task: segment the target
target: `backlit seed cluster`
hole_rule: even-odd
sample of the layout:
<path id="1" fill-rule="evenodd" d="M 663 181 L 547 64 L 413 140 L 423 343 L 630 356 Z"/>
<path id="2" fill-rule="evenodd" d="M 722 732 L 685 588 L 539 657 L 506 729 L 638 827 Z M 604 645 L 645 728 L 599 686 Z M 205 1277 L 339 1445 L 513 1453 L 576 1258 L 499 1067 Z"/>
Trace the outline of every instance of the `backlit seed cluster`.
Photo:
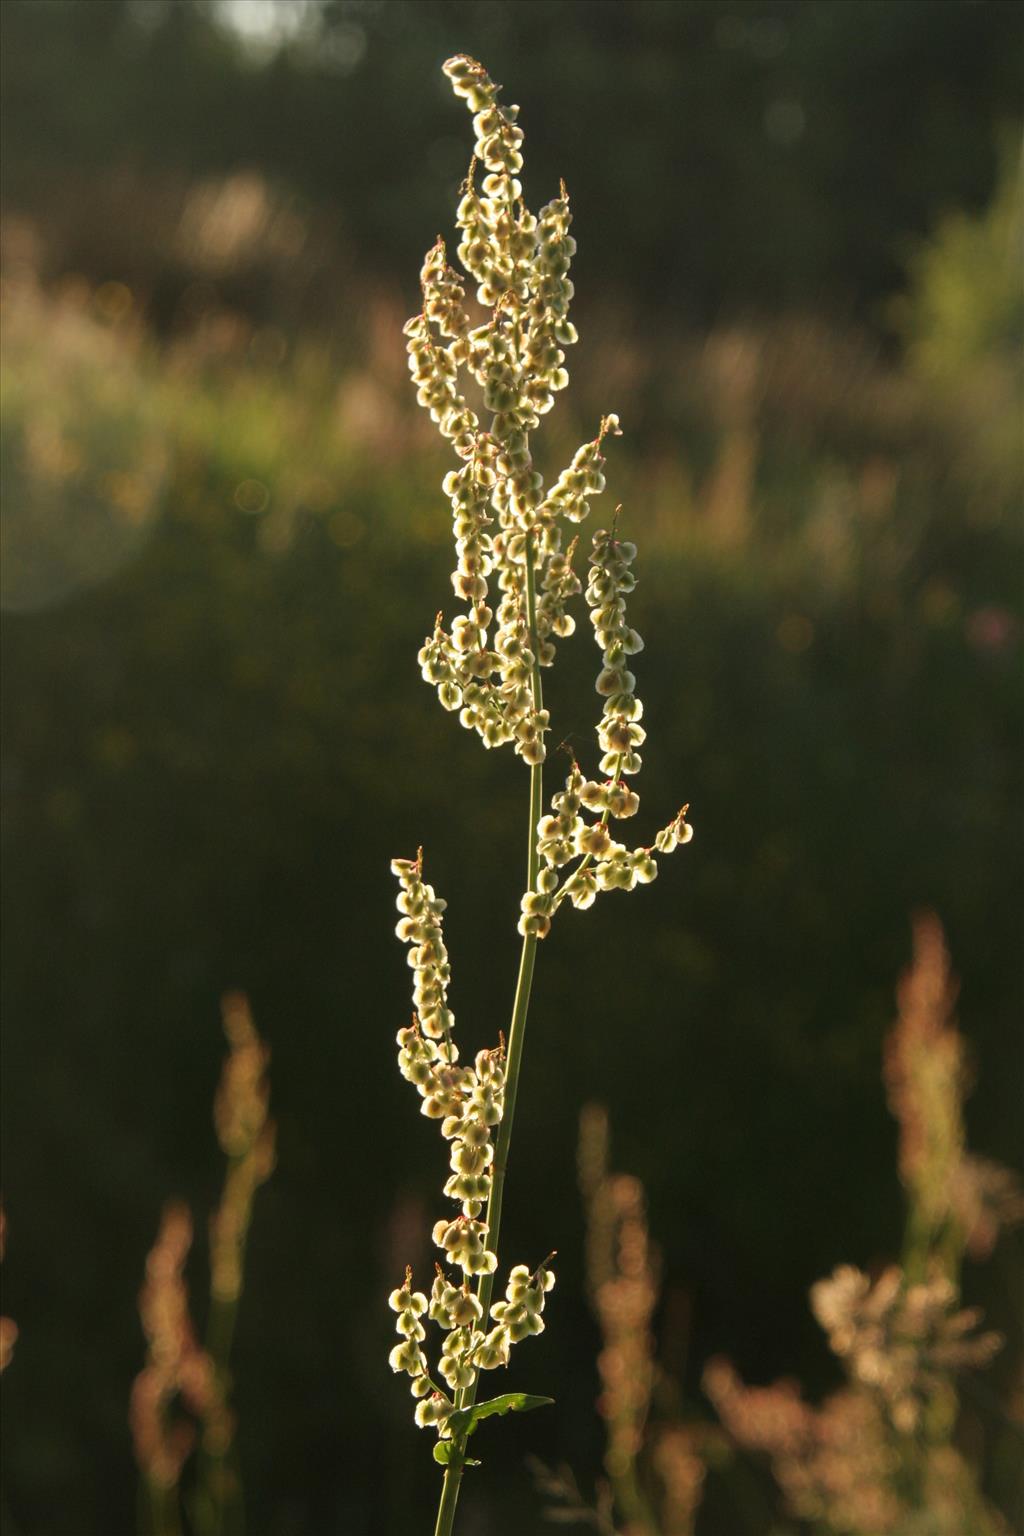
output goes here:
<path id="1" fill-rule="evenodd" d="M 639 772 L 645 731 L 640 724 L 644 708 L 635 693 L 636 678 L 627 663 L 644 647 L 640 635 L 626 621 L 626 597 L 637 581 L 631 569 L 637 547 L 603 528 L 593 535 L 586 599 L 603 663 L 594 686 L 605 703 L 597 731 L 602 781 L 587 781 L 575 762 L 562 790 L 552 797 L 551 812 L 538 823 L 538 850 L 545 867 L 539 873 L 536 889 L 523 895 L 519 931 L 542 938 L 548 932 L 554 911 L 566 897 L 579 909 L 590 907 L 599 892 L 649 883 L 657 876 L 656 852 L 668 853 L 692 837 L 684 806 L 675 819 L 657 834 L 653 846 L 630 848 L 614 839 L 608 823 L 636 815 L 640 799 L 624 778 Z M 563 879 L 556 871 L 575 863 Z M 590 811 L 597 819 L 588 822 L 580 812 Z"/>
<path id="2" fill-rule="evenodd" d="M 402 1341 L 390 1354 L 391 1368 L 411 1375 L 414 1395 L 423 1399 L 415 1415 L 420 1425 L 435 1424 L 441 1433 L 454 1404 L 432 1384 L 421 1344 L 427 1334 L 420 1319 L 425 1313 L 445 1331 L 438 1371 L 454 1392 L 472 1385 L 479 1370 L 507 1364 L 510 1344 L 542 1329 L 543 1294 L 554 1284 L 552 1273 L 542 1266 L 532 1277 L 522 1265 L 512 1270 L 505 1299 L 490 1309 L 495 1326 L 484 1332 L 482 1305 L 470 1289 L 471 1277 L 494 1272 L 498 1258 L 486 1245 L 487 1229 L 481 1215 L 492 1189 L 493 1131 L 502 1118 L 505 1091 L 504 1046 L 478 1052 L 472 1066 L 461 1066 L 453 1037 L 454 1017 L 447 1003 L 448 962 L 441 929 L 444 904 L 422 877 L 422 852 L 415 861 L 395 859 L 391 866 L 400 883 L 398 936 L 410 945 L 409 961 L 414 973 L 414 1015 L 411 1025 L 397 1032 L 399 1070 L 421 1095 L 423 1115 L 441 1121 L 441 1134 L 450 1144 L 450 1174 L 443 1191 L 460 1206 L 455 1215 L 436 1222 L 432 1236 L 450 1266 L 462 1272 L 457 1285 L 439 1264 L 430 1300 L 411 1289 L 411 1273 L 390 1299 Z"/>
<path id="3" fill-rule="evenodd" d="M 500 105 L 496 86 L 479 64 L 460 55 L 443 68 L 474 114 L 475 153 L 458 208 L 459 259 L 488 315 L 475 326 L 467 312 L 465 283 L 449 264 L 440 238 L 428 253 L 421 271 L 423 307 L 405 326 L 410 366 L 418 397 L 461 461 L 443 480 L 451 504 L 457 565 L 451 579 L 457 600 L 464 606 L 447 629 L 440 614 L 418 657 L 424 678 L 436 687 L 440 701 L 490 748 L 509 742 L 528 765 L 543 762 L 549 718 L 532 692 L 533 667 L 553 664 L 556 639 L 573 633 L 574 623 L 565 606 L 582 588 L 571 564 L 575 544 L 564 550 L 562 519 L 579 522 L 589 509 L 587 498 L 603 489 L 601 442 L 618 424 L 608 417 L 595 440 L 581 448 L 548 495 L 532 457 L 529 435 L 568 382 L 564 349 L 578 340 L 568 314 L 574 288 L 568 276 L 575 244 L 565 188 L 535 216 L 524 205 L 520 180 L 523 135 L 516 122 L 517 108 Z M 468 403 L 459 380 L 464 373 L 479 387 L 485 419 Z M 527 567 L 534 571 L 537 599 L 532 616 L 527 594 Z"/>
<path id="4" fill-rule="evenodd" d="M 412 1270 L 407 1268 L 404 1284 L 390 1294 L 389 1305 L 397 1314 L 396 1329 L 403 1341 L 394 1347 L 389 1358 L 393 1371 L 410 1375 L 412 1394 L 419 1399 L 414 1418 L 420 1427 L 434 1426 L 442 1438 L 449 1437 L 448 1420 L 457 1404 L 429 1375 L 427 1358 L 421 1346 L 426 1337 L 424 1314 L 445 1332 L 437 1370 L 452 1394 L 466 1391 L 475 1381 L 479 1371 L 508 1365 L 512 1344 L 543 1331 L 544 1298 L 554 1285 L 554 1275 L 545 1262 L 532 1272 L 520 1264 L 511 1271 L 504 1300 L 494 1304 L 489 1311 L 495 1325 L 485 1332 L 482 1305 L 465 1280 L 461 1286 L 451 1283 L 439 1264 L 430 1297 L 412 1289 Z"/>
<path id="5" fill-rule="evenodd" d="M 422 403 L 461 461 L 443 480 L 451 504 L 457 565 L 451 579 L 462 608 L 447 629 L 440 613 L 418 656 L 424 678 L 436 687 L 440 702 L 491 748 L 509 742 L 529 765 L 544 761 L 549 718 L 533 688 L 534 666 L 548 667 L 555 659 L 556 642 L 576 630 L 569 604 L 583 589 L 573 565 L 578 539 L 564 545 L 565 528 L 587 518 L 592 498 L 605 490 L 603 440 L 620 432 L 617 416 L 608 415 L 548 490 L 534 464 L 528 436 L 568 380 L 564 349 L 578 340 L 568 316 L 573 290 L 568 271 L 574 250 L 566 188 L 535 217 L 524 205 L 520 181 L 523 139 L 515 108 L 500 105 L 498 89 L 481 65 L 462 55 L 446 62 L 445 72 L 474 115 L 475 153 L 458 208 L 459 258 L 489 315 L 477 326 L 468 317 L 464 279 L 449 265 L 442 239 L 429 250 L 421 272 L 423 308 L 406 326 L 410 367 Z M 624 781 L 641 767 L 642 711 L 629 661 L 644 644 L 626 619 L 626 597 L 634 586 L 635 545 L 617 538 L 613 527 L 593 536 L 586 599 L 603 664 L 596 685 L 605 705 L 598 729 L 601 783 L 584 781 L 576 766 L 537 831 L 546 868 L 522 901 L 520 932 L 543 938 L 562 899 L 587 908 L 602 889 L 628 889 L 656 878 L 655 851 L 669 852 L 692 835 L 683 810 L 650 846 L 630 849 L 612 838 L 608 821 L 635 815 L 639 799 Z M 485 426 L 459 386 L 463 371 L 478 385 L 489 420 Z M 527 569 L 534 572 L 535 600 L 531 614 L 527 589 Z M 573 862 L 577 866 L 562 880 L 554 871 Z M 583 820 L 581 808 L 596 814 L 596 824 Z"/>

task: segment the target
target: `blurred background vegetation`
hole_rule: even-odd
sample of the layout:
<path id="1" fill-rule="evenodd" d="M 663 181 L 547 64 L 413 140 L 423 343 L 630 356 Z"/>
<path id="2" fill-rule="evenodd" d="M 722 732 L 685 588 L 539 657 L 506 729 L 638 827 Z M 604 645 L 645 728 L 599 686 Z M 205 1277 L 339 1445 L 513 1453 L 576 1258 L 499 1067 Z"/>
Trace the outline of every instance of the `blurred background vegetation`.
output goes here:
<path id="1" fill-rule="evenodd" d="M 445 458 L 407 388 L 400 324 L 418 305 L 418 259 L 452 215 L 471 137 L 438 67 L 455 50 L 476 54 L 522 107 L 531 203 L 568 181 L 579 242 L 574 385 L 537 440 L 549 472 L 614 408 L 628 432 L 609 454 L 610 488 L 640 549 L 635 609 L 650 733 L 644 804 L 661 821 L 689 798 L 697 836 L 648 892 L 568 921 L 541 953 L 503 1244 L 514 1258 L 560 1251 L 549 1329 L 509 1384 L 558 1394 L 556 1409 L 495 1431 L 464 1497 L 465 1531 L 507 1536 L 540 1527 L 540 1502 L 521 1466 L 527 1449 L 571 1464 L 585 1486 L 600 1468 L 595 1329 L 585 1308 L 574 1153 L 578 1107 L 595 1097 L 609 1105 L 619 1165 L 643 1179 L 662 1260 L 661 1350 L 699 1416 L 702 1364 L 724 1351 L 753 1382 L 791 1373 L 824 1392 L 836 1369 L 805 1302 L 808 1286 L 841 1260 L 870 1267 L 899 1251 L 902 1212 L 879 1060 L 916 907 L 932 906 L 946 925 L 978 1081 L 967 1115 L 974 1150 L 1020 1165 L 1021 352 L 1020 7 L 978 0 L 3 0 L 3 398 L 5 1306 L 21 1330 L 6 1382 L 4 1530 L 52 1536 L 120 1536 L 133 1528 L 135 1490 L 126 1400 L 144 1351 L 135 1302 L 164 1197 L 184 1195 L 197 1210 L 196 1305 L 201 1312 L 202 1230 L 222 1176 L 209 1106 L 222 1052 L 220 993 L 244 987 L 270 1046 L 280 1165 L 257 1200 L 235 1364 L 250 1531 L 277 1536 L 428 1529 L 436 1471 L 385 1358 L 393 1340 L 385 1299 L 409 1259 L 427 1276 L 442 1157 L 393 1066 L 393 1036 L 409 1010 L 387 861 L 423 843 L 449 915 L 456 1013 L 474 1050 L 503 1026 L 514 973 L 524 774 L 508 754 L 482 755 L 416 678 L 415 652 L 449 586 Z M 1020 1233 L 965 1282 L 1008 1341 L 961 1428 L 997 1505 L 1020 1517 L 1012 1415 L 1021 1413 Z M 551 687 L 555 734 L 590 752 L 594 657 L 577 643 Z M 712 1498 L 700 1536 L 778 1533 L 769 1496 L 735 1506 Z M 624 933 L 631 964 L 606 961 Z"/>

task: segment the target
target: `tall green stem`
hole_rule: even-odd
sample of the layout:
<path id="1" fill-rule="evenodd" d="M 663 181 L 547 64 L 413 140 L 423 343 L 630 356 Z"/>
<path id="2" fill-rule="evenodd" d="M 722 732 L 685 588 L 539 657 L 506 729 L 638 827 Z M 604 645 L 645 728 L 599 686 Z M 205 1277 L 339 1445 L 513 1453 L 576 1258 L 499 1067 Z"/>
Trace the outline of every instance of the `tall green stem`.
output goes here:
<path id="1" fill-rule="evenodd" d="M 490 1193 L 486 1210 L 486 1247 L 497 1253 L 504 1190 L 538 939 L 533 933 L 524 936 L 507 1046 L 504 1108 L 496 1145 Z M 453 1441 L 452 1458 L 445 1472 L 434 1536 L 451 1536 L 465 1459 L 466 1436 Z M 532 534 L 527 535 L 525 552 L 527 619 L 533 662 L 531 680 L 534 708 L 538 713 L 543 707 L 536 614 L 536 595 Z M 527 890 L 536 890 L 539 869 L 537 830 L 543 803 L 543 769 L 540 763 L 530 766 Z M 493 1273 L 481 1275 L 477 1292 L 484 1324 L 489 1316 L 494 1280 Z M 476 1399 L 479 1372 L 470 1386 L 457 1394 L 458 1407 L 470 1407 Z"/>

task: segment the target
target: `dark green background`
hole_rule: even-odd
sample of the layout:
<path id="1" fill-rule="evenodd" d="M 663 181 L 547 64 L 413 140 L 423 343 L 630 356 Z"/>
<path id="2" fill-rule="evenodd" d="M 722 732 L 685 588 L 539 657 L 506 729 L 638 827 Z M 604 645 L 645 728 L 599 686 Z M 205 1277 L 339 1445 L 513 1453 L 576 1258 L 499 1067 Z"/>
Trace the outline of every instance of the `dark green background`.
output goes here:
<path id="1" fill-rule="evenodd" d="M 547 1333 L 517 1354 L 508 1385 L 557 1396 L 554 1411 L 488 1427 L 484 1467 L 465 1488 L 465 1533 L 541 1529 L 522 1455 L 570 1461 L 586 1486 L 600 1469 L 594 1329 L 584 1308 L 574 1154 L 578 1108 L 595 1097 L 610 1106 L 616 1165 L 644 1179 L 665 1282 L 661 1343 L 696 1413 L 703 1361 L 725 1350 L 754 1381 L 794 1373 L 819 1392 L 838 1378 L 806 1304 L 807 1286 L 841 1260 L 866 1265 L 899 1251 L 902 1210 L 879 1058 L 915 907 L 933 906 L 946 924 L 978 1077 L 969 1122 L 976 1151 L 1019 1162 L 1019 656 L 971 644 L 970 612 L 1016 607 L 1021 563 L 1015 489 L 972 479 L 938 427 L 866 423 L 841 405 L 797 422 L 772 395 L 762 410 L 755 521 L 740 549 L 664 528 L 673 508 L 663 488 L 645 505 L 644 452 L 703 473 L 714 456 L 713 426 L 682 380 L 672 339 L 807 314 L 899 366 L 894 313 L 914 247 L 949 209 L 982 210 L 996 185 L 998 135 L 1019 116 L 1020 11 L 1009 3 L 602 1 L 328 3 L 325 25 L 358 31 L 365 53 L 347 72 L 293 51 L 254 63 L 200 6 L 4 0 L 5 203 L 40 229 L 43 286 L 73 272 L 130 285 L 158 337 L 185 331 L 190 275 L 117 188 L 254 166 L 294 193 L 322 238 L 317 262 L 295 273 L 254 264 L 224 277 L 207 301 L 298 338 L 313 329 L 359 359 L 363 281 L 394 282 L 411 312 L 418 257 L 451 215 L 471 136 L 437 68 L 457 48 L 479 55 L 523 109 L 529 196 L 538 203 L 564 174 L 575 200 L 581 323 L 653 360 L 620 398 L 607 399 L 596 348 L 572 359 L 587 402 L 572 419 L 587 436 L 592 410 L 622 407 L 631 435 L 610 455 L 610 497 L 624 500 L 640 545 L 635 621 L 648 643 L 637 669 L 649 727 L 640 820 L 651 831 L 689 798 L 697 834 L 650 888 L 567 917 L 540 953 L 501 1245 L 511 1261 L 560 1251 Z M 270 1044 L 280 1166 L 258 1201 L 235 1361 L 250 1528 L 257 1536 L 428 1530 L 436 1474 L 405 1388 L 385 1367 L 392 1329 L 384 1298 L 409 1258 L 426 1278 L 445 1156 L 393 1066 L 393 1036 L 409 1010 L 388 859 L 426 845 L 430 877 L 446 897 L 458 1029 L 473 1050 L 505 1027 L 515 969 L 526 777 L 509 753 L 483 754 L 416 678 L 415 651 L 449 589 L 442 451 L 358 455 L 330 495 L 366 529 L 358 545 L 341 550 L 311 512 L 274 559 L 231 498 L 246 465 L 227 447 L 204 458 L 172 453 L 157 529 L 136 559 L 105 581 L 39 611 L 4 615 L 5 1307 L 22 1330 L 4 1388 L 6 1524 L 13 1536 L 118 1536 L 131 1530 L 136 1491 L 125 1405 L 144 1350 L 134 1303 L 163 1198 L 181 1192 L 197 1210 L 194 1305 L 203 1310 L 203 1226 L 221 1179 L 209 1110 L 221 1058 L 218 995 L 243 986 Z M 801 534 L 822 465 L 850 483 L 882 452 L 901 467 L 887 522 L 858 524 L 851 576 L 832 583 Z M 989 1385 L 1000 1393 L 1019 1353 L 1020 1246 L 1012 1237 L 966 1285 L 1012 1340 Z M 555 734 L 590 752 L 593 656 L 584 627 L 550 688 Z M 753 1536 L 771 1529 L 766 1485 L 763 1511 L 737 1515 L 727 1488 L 712 1489 L 701 1536 Z M 1009 1512 L 1015 1494 L 996 1414 L 978 1413 L 990 1490 Z M 791 145 L 770 137 L 765 114 L 777 100 L 800 102 L 806 127 Z M 796 655 L 777 644 L 779 621 L 794 611 L 813 621 L 814 644 Z M 546 468 L 557 469 L 575 427 L 563 427 Z"/>

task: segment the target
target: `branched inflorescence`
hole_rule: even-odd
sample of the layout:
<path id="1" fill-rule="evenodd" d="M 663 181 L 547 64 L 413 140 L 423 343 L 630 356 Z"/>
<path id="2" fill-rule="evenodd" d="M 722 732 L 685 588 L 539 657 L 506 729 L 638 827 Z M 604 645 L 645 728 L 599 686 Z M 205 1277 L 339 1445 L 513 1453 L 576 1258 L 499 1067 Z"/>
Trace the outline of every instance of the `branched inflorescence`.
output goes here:
<path id="1" fill-rule="evenodd" d="M 472 1066 L 460 1065 L 447 998 L 449 971 L 441 924 L 444 905 L 422 878 L 422 856 L 392 864 L 401 886 L 399 936 L 408 943 L 415 977 L 413 1022 L 398 1033 L 400 1070 L 420 1091 L 423 1113 L 438 1120 L 451 1148 L 451 1173 L 444 1192 L 459 1203 L 459 1213 L 436 1224 L 433 1238 L 461 1277 L 457 1284 L 439 1267 L 430 1301 L 407 1280 L 391 1297 L 403 1342 L 392 1351 L 391 1366 L 411 1375 L 419 1423 L 444 1427 L 455 1405 L 427 1374 L 424 1315 L 447 1331 L 438 1370 L 461 1404 L 472 1403 L 477 1371 L 507 1363 L 510 1344 L 540 1329 L 544 1295 L 554 1281 L 548 1267 L 512 1269 L 505 1300 L 490 1306 L 501 1179 L 491 1133 L 509 1134 L 533 954 L 564 898 L 587 908 L 601 891 L 649 883 L 658 873 L 654 854 L 669 852 L 692 836 L 683 810 L 646 846 L 628 848 L 613 839 L 608 822 L 635 815 L 640 801 L 626 780 L 641 768 L 642 710 L 629 664 L 643 643 L 625 617 L 636 547 L 616 537 L 617 519 L 593 536 L 585 598 L 603 662 L 595 685 L 603 701 L 598 778 L 589 781 L 576 763 L 544 816 L 540 782 L 550 718 L 542 699 L 541 672 L 555 661 L 557 642 L 576 630 L 569 606 L 584 590 L 574 564 L 580 539 L 571 531 L 589 515 L 592 498 L 604 491 L 604 441 L 621 430 L 611 414 L 548 488 L 532 457 L 530 435 L 568 382 L 565 350 L 578 339 L 568 314 L 574 288 L 568 274 L 575 247 L 566 188 L 535 215 L 524 204 L 521 181 L 523 136 L 516 107 L 500 105 L 498 88 L 479 63 L 458 55 L 443 69 L 474 115 L 475 151 L 458 206 L 459 260 L 484 314 L 470 317 L 465 279 L 451 267 L 441 237 L 428 252 L 421 269 L 422 308 L 404 327 L 416 394 L 459 460 L 442 482 L 451 505 L 456 564 L 451 580 L 459 608 L 448 626 L 440 612 L 417 657 L 425 680 L 436 687 L 441 704 L 491 748 L 510 743 L 531 770 L 531 841 L 529 875 L 519 923 L 525 953 L 509 1042 L 478 1053 Z"/>

